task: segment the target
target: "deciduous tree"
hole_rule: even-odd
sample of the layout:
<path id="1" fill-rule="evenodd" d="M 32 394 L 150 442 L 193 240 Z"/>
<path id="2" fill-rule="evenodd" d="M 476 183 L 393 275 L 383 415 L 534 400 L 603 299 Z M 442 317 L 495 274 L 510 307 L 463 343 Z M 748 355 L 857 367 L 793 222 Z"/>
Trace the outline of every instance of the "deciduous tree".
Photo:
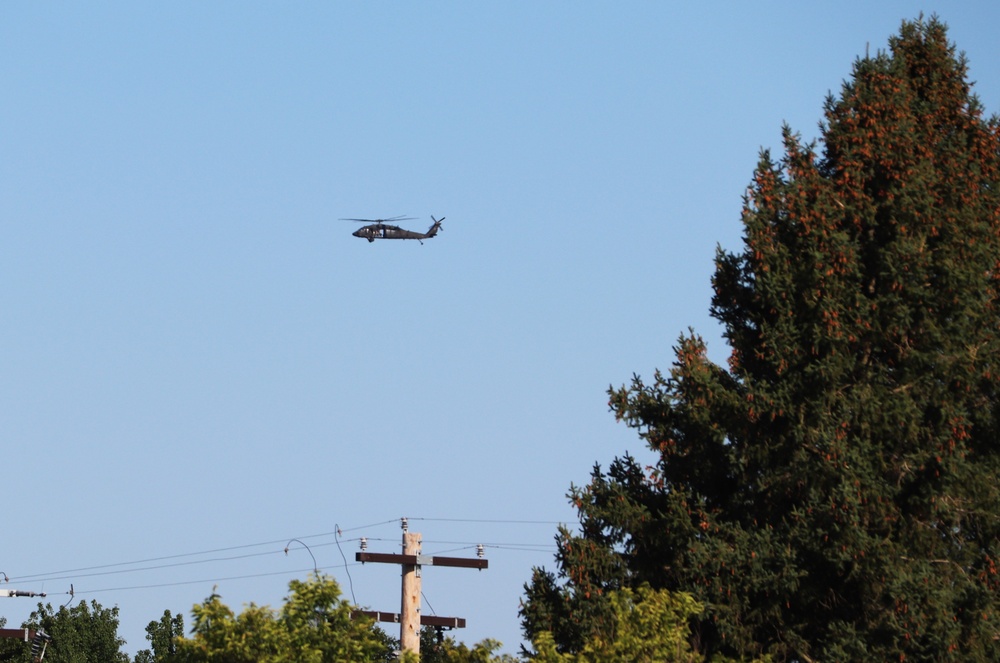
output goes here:
<path id="1" fill-rule="evenodd" d="M 607 598 L 612 617 L 603 627 L 592 632 L 579 653 L 559 653 L 553 634 L 547 631 L 538 632 L 533 641 L 535 651 L 534 660 L 538 663 L 692 663 L 700 658 L 690 649 L 688 620 L 702 612 L 703 607 L 686 594 L 674 594 L 664 590 L 653 590 L 644 585 L 634 589 L 626 588 L 612 592 Z"/>
<path id="2" fill-rule="evenodd" d="M 375 627 L 370 619 L 351 620 L 351 606 L 340 598 L 340 588 L 332 578 L 320 575 L 305 581 L 293 580 L 289 585 L 289 594 L 280 610 L 249 604 L 238 616 L 215 593 L 193 608 L 193 636 L 177 640 L 177 659 L 185 663 L 331 663 L 345 661 L 385 661 L 389 653 L 384 635 Z"/>
<path id="3" fill-rule="evenodd" d="M 470 647 L 447 636 L 431 627 L 426 626 L 421 629 L 419 663 L 514 663 L 518 660 L 510 655 L 494 653 L 503 645 L 498 640 L 486 639 Z M 404 661 L 409 659 L 404 656 Z M 415 661 L 415 657 L 410 657 Z"/>
<path id="4" fill-rule="evenodd" d="M 50 604 L 38 604 L 37 610 L 33 611 L 22 627 L 32 629 L 42 629 L 52 638 L 46 647 L 44 661 L 48 663 L 129 663 L 129 656 L 120 650 L 125 643 L 118 633 L 118 607 L 105 608 L 95 601 L 89 603 L 81 602 L 72 606 L 62 606 L 56 609 Z M 0 646 L 0 660 L 28 663 L 34 660 L 26 643 L 4 640 Z"/>
<path id="5" fill-rule="evenodd" d="M 138 651 L 132 663 L 166 663 L 177 660 L 177 643 L 184 635 L 184 623 L 182 615 L 172 615 L 170 611 L 166 610 L 160 620 L 150 622 L 145 629 L 147 633 L 146 639 L 151 642 L 151 649 Z"/>

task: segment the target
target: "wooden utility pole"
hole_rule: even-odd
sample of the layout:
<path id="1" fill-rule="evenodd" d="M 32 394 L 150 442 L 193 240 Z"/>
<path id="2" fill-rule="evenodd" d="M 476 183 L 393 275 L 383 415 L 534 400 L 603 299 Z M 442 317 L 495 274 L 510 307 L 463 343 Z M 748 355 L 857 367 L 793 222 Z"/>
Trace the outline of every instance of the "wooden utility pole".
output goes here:
<path id="1" fill-rule="evenodd" d="M 408 533 L 406 519 L 403 519 L 403 554 L 391 554 L 360 552 L 356 553 L 356 561 L 399 564 L 402 568 L 401 589 L 401 609 L 400 614 L 369 611 L 355 611 L 355 614 L 363 614 L 384 622 L 398 622 L 400 626 L 400 646 L 402 651 L 411 651 L 419 655 L 420 633 L 420 625 L 460 628 L 466 626 L 463 618 L 421 616 L 421 566 L 444 566 L 483 569 L 488 568 L 488 560 L 480 558 L 476 559 L 435 556 L 426 556 L 421 554 L 421 533 Z M 482 545 L 478 553 L 482 555 Z"/>
<path id="2" fill-rule="evenodd" d="M 402 576 L 401 585 L 402 589 L 400 619 L 400 646 L 403 651 L 415 651 L 419 653 L 420 629 L 421 591 L 422 584 L 419 564 L 412 564 L 402 563 Z M 420 555 L 422 538 L 420 533 L 411 533 L 403 531 L 403 555 L 416 557 Z"/>

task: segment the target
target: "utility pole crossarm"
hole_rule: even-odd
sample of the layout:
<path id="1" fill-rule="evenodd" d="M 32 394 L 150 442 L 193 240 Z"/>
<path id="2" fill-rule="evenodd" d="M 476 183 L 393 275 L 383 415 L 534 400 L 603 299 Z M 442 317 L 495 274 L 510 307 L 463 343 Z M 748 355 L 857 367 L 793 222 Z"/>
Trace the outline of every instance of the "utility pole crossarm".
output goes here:
<path id="1" fill-rule="evenodd" d="M 420 615 L 420 624 L 423 626 L 430 626 L 450 628 L 466 628 L 466 622 L 465 618 Z M 397 613 L 363 610 L 356 610 L 351 613 L 352 619 L 357 615 L 363 615 L 381 622 L 400 623 L 401 619 L 401 615 Z"/>
<path id="2" fill-rule="evenodd" d="M 484 559 L 460 558 L 439 556 L 360 552 L 356 552 L 356 561 L 363 563 L 367 562 L 422 566 L 439 566 L 482 569 L 488 568 L 488 560 Z"/>

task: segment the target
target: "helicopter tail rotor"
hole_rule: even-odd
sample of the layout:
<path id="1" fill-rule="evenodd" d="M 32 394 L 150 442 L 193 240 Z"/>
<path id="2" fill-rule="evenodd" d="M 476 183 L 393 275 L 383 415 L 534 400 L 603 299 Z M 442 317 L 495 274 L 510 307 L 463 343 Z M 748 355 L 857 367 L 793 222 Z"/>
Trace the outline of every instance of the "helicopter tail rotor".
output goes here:
<path id="1" fill-rule="evenodd" d="M 442 225 L 441 225 L 445 218 L 437 219 L 432 215 L 431 216 L 433 224 L 430 228 L 427 233 L 427 238 L 434 237 L 439 231 L 443 231 Z"/>

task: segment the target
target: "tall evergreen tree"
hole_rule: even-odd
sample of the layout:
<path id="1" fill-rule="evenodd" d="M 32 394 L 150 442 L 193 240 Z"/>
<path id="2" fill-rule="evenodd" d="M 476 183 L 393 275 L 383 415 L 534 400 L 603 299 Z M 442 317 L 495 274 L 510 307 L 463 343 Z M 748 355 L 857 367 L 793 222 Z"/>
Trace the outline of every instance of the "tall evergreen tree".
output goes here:
<path id="1" fill-rule="evenodd" d="M 820 142 L 807 144 L 785 127 L 783 159 L 762 154 L 743 208 L 743 251 L 718 251 L 711 314 L 721 323 L 732 353 L 726 368 L 709 361 L 702 340 L 692 333 L 680 339 L 671 371 L 609 392 L 615 417 L 634 428 L 656 456 L 649 468 L 630 456 L 615 459 L 606 472 L 596 465 L 588 485 L 569 492 L 580 516 L 580 534 L 559 531 L 558 574 L 535 570 L 521 614 L 527 637 L 551 630 L 561 651 L 577 651 L 611 614 L 606 597 L 611 590 L 648 583 L 655 588 L 689 592 L 707 608 L 692 630 L 698 650 L 750 657 L 770 654 L 777 660 L 1000 660 L 1000 454 L 998 386 L 1000 379 L 1000 121 L 986 118 L 967 78 L 966 61 L 948 41 L 943 22 L 923 19 L 904 23 L 886 52 L 858 60 L 839 95 L 827 98 Z"/>

